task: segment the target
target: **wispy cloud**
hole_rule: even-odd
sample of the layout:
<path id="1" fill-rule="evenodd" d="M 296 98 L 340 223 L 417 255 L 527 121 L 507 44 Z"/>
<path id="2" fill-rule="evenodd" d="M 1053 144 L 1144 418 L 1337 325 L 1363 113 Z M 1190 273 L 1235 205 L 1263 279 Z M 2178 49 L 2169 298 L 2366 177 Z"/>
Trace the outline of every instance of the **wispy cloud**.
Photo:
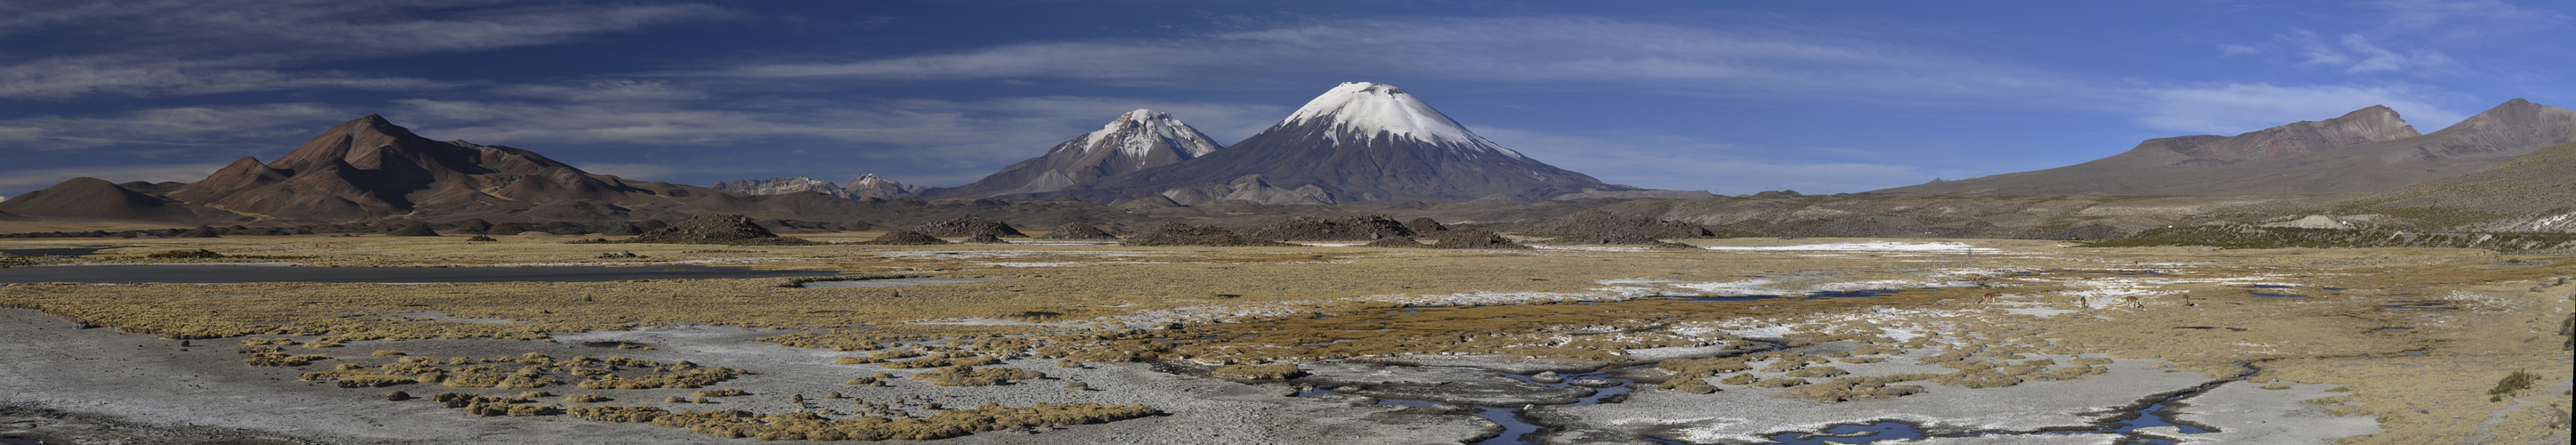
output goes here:
<path id="1" fill-rule="evenodd" d="M 318 62 L 360 60 L 429 53 L 458 52 L 561 43 L 600 33 L 631 30 L 657 24 L 724 16 L 724 10 L 707 5 L 521 5 L 511 2 L 369 2 L 236 0 L 232 1 L 15 2 L 0 6 L 0 37 L 17 38 L 40 35 L 58 39 L 80 39 L 81 52 L 33 51 L 0 53 L 0 99 L 64 99 L 91 95 L 162 96 L 295 89 L 417 90 L 455 87 L 458 82 L 297 68 Z"/>
<path id="2" fill-rule="evenodd" d="M 109 146 L 210 146 L 233 145 L 253 140 L 272 140 L 317 132 L 329 124 L 362 115 L 336 106 L 314 103 L 284 103 L 237 106 L 210 106 L 149 109 L 102 116 L 43 116 L 0 121 L 0 145 L 41 150 L 62 150 Z"/>
<path id="3" fill-rule="evenodd" d="M 2333 44 L 2317 41 L 2312 35 L 2296 34 L 2293 38 L 2301 41 L 2303 60 L 2297 65 L 2333 68 L 2352 74 L 2380 72 L 2395 72 L 2423 75 L 2456 73 L 2462 69 L 2459 63 L 2440 51 L 2418 48 L 2401 52 L 2384 48 L 2357 34 L 2345 34 Z"/>
<path id="4" fill-rule="evenodd" d="M 2081 94 L 2086 90 L 2073 81 L 2048 72 L 1926 48 L 1833 35 L 1863 34 L 1856 30 L 1819 31 L 1756 25 L 1725 29 L 1582 17 L 1524 17 L 1520 18 L 1431 18 L 1339 21 L 1179 38 L 1023 43 L 952 52 L 848 61 L 762 64 L 696 74 L 752 78 L 804 78 L 922 80 L 1052 78 L 1128 81 L 1360 73 L 1501 82 L 1608 81 L 1673 91 L 1728 94 L 1765 94 L 1790 91 L 1806 94 L 1894 95 L 1901 98 L 1980 96 L 2035 100 L 2053 94 Z"/>
<path id="5" fill-rule="evenodd" d="M 2396 110 L 2420 131 L 2429 133 L 2465 118 L 2465 114 L 2441 106 L 2448 98 L 2421 88 L 2404 85 L 2362 86 L 2340 85 L 2306 86 L 2279 86 L 2257 83 L 2157 89 L 2147 92 L 2152 98 L 2146 115 L 2137 119 L 2140 124 L 2153 128 L 2196 134 L 2230 135 L 2301 121 L 2328 119 L 2374 105 L 2385 105 Z"/>
<path id="6" fill-rule="evenodd" d="M 2502 32 L 2516 32 L 2565 27 L 2569 21 L 2569 15 L 2549 9 L 2521 6 L 2497 0 L 2378 0 L 2364 3 L 2384 11 L 2386 24 L 2395 31 L 2425 33 L 2444 38 L 2467 38 Z"/>

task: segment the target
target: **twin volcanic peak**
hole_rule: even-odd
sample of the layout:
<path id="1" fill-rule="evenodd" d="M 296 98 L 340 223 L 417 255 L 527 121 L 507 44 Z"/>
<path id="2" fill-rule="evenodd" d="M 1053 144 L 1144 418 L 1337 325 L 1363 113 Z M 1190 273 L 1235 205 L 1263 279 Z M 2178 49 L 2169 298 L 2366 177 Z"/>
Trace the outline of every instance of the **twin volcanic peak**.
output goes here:
<path id="1" fill-rule="evenodd" d="M 1100 129 L 1058 144 L 1043 155 L 1013 164 L 976 182 L 959 187 L 934 189 L 921 195 L 929 198 L 1027 195 L 1088 187 L 1102 179 L 1194 159 L 1217 151 L 1224 147 L 1204 134 L 1168 114 L 1147 109 L 1138 109 L 1121 115 Z"/>
<path id="2" fill-rule="evenodd" d="M 1232 146 L 1189 160 L 1104 179 L 1087 189 L 1067 190 L 1058 195 L 1104 202 L 1158 195 L 1184 205 L 1221 200 L 1237 200 L 1268 204 L 1330 204 L 1394 201 L 1496 199 L 1529 201 L 1588 191 L 1631 191 L 1640 189 L 1603 183 L 1591 177 L 1542 163 L 1480 137 L 1399 87 L 1380 83 L 1348 82 L 1333 88 L 1271 127 Z"/>

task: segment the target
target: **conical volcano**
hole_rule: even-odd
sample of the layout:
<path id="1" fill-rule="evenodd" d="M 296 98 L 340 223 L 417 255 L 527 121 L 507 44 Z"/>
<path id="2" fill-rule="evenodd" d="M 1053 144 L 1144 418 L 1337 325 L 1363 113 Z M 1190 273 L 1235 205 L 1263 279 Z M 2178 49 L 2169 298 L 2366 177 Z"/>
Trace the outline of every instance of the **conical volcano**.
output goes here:
<path id="1" fill-rule="evenodd" d="M 1016 163 L 977 182 L 954 188 L 933 189 L 923 195 L 931 198 L 1008 196 L 1033 194 L 1088 187 L 1101 179 L 1189 160 L 1218 151 L 1222 147 L 1204 134 L 1168 114 L 1147 109 L 1139 109 L 1121 115 L 1099 129 L 1059 144 L 1041 156 Z"/>
<path id="2" fill-rule="evenodd" d="M 1606 191 L 1632 190 L 1636 188 L 1606 184 L 1589 176 L 1545 164 L 1478 136 L 1401 88 L 1381 83 L 1349 82 L 1329 90 L 1272 127 L 1227 148 L 1188 161 L 1142 170 L 1107 180 L 1077 195 L 1089 199 L 1124 199 L 1159 194 L 1182 204 L 1236 199 L 1269 204 L 1330 204 L 1390 201 L 1491 199 L 1536 200 L 1592 189 Z"/>

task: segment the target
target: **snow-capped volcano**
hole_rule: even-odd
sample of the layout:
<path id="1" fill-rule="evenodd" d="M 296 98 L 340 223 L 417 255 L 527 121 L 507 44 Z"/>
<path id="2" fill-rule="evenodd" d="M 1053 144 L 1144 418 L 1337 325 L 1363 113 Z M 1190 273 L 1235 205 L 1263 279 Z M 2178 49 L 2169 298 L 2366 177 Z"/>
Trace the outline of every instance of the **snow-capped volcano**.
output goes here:
<path id="1" fill-rule="evenodd" d="M 1280 126 L 1318 126 L 1329 129 L 1325 137 L 1338 141 L 1343 134 L 1354 134 L 1366 138 L 1382 132 L 1452 149 L 1496 153 L 1518 158 L 1521 154 L 1496 144 L 1469 131 L 1451 119 L 1403 90 L 1392 85 L 1372 82 L 1346 82 L 1315 98 L 1281 122 Z"/>
<path id="2" fill-rule="evenodd" d="M 922 195 L 929 198 L 1023 195 L 1081 188 L 1105 178 L 1176 163 L 1214 153 L 1223 147 L 1202 133 L 1168 114 L 1147 109 L 1138 109 L 1121 115 L 1099 129 L 1059 144 L 1041 156 L 1013 164 L 977 182 L 954 188 L 934 189 Z"/>
<path id="3" fill-rule="evenodd" d="M 1185 205 L 1211 201 L 1236 200 L 1273 204 L 1330 204 L 1389 201 L 1496 199 L 1536 200 L 1577 193 L 1632 191 L 1637 188 L 1605 184 L 1593 178 L 1542 163 L 1476 135 L 1403 89 L 1381 83 L 1349 82 L 1330 89 L 1272 127 L 1222 150 L 1189 160 L 1103 179 L 1093 186 L 1047 194 L 1105 202 L 1149 195 L 1162 195 Z"/>

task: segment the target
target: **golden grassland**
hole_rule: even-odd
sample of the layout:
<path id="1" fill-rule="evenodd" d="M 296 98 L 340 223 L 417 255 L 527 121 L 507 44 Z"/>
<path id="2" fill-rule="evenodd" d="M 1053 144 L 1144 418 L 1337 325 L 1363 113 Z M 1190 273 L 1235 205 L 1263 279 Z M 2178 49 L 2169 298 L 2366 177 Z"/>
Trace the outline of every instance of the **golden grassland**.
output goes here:
<path id="1" fill-rule="evenodd" d="M 788 279 L 391 285 L 294 283 L 93 285 L 60 283 L 10 285 L 0 292 L 0 306 L 31 309 L 126 332 L 182 339 L 289 335 L 309 340 L 251 338 L 242 349 L 247 365 L 297 367 L 340 361 L 333 370 L 299 372 L 307 379 L 356 388 L 423 382 L 465 387 L 622 389 L 705 386 L 739 370 L 575 357 L 435 358 L 333 351 L 350 341 L 473 338 L 541 340 L 557 333 L 667 325 L 725 325 L 786 331 L 760 339 L 788 346 L 866 352 L 837 358 L 839 363 L 931 370 L 910 375 L 941 386 L 999 384 L 1043 376 L 1033 371 L 983 366 L 1015 353 L 1100 362 L 1171 360 L 1229 363 L 1241 379 L 1292 376 L 1296 360 L 1424 355 L 1624 361 L 1640 348 L 1748 348 L 1746 339 L 1704 328 L 1792 326 L 1789 342 L 1851 342 L 1860 348 L 1839 354 L 1761 353 L 1731 358 L 1668 360 L 1657 366 L 1677 375 L 1659 388 L 1704 394 L 1724 385 L 1790 387 L 1799 398 L 1830 403 L 1902 398 L 1930 385 L 1975 388 L 2100 376 L 2102 359 L 2044 360 L 2026 354 L 2091 354 L 2169 361 L 2216 376 L 2256 369 L 2255 382 L 2341 383 L 2351 392 L 2317 401 L 2338 414 L 2376 416 L 2389 433 L 2347 440 L 2354 443 L 2419 443 L 2468 437 L 2491 414 L 2507 428 L 2538 428 L 2548 406 L 2565 409 L 2563 396 L 2533 389 L 2487 393 L 2512 371 L 2566 369 L 2569 356 L 2549 333 L 2571 309 L 2569 287 L 2546 284 L 2576 273 L 2575 259 L 2451 249 L 2339 249 L 2077 248 L 2044 241 L 1972 240 L 2018 254 L 1894 252 L 1476 251 L 1303 247 L 1221 248 L 1002 245 L 950 246 L 817 246 L 565 245 L 562 238 L 518 238 L 468 244 L 462 238 L 235 237 L 179 240 L 117 240 L 119 248 L 79 262 L 145 262 L 144 253 L 201 248 L 231 255 L 293 256 L 317 266 L 420 266 L 575 263 L 653 265 L 674 261 L 917 276 L 1000 278 L 984 282 L 880 288 L 794 288 Z M 1144 406 L 987 407 L 933 419 L 839 419 L 730 411 L 672 413 L 649 407 L 547 408 L 532 397 L 486 400 L 451 395 L 444 403 L 482 415 L 552 415 L 684 427 L 720 437 L 945 438 L 998 425 L 1052 425 L 1114 420 L 1152 412 Z M 1875 297 L 1712 302 L 1608 297 L 1604 280 L 1639 280 L 1620 285 L 1678 297 L 1702 293 L 1677 284 L 1764 281 L 1777 288 L 1879 280 L 1938 281 L 1930 273 L 1990 286 L 1916 290 Z M 1873 363 L 1896 351 L 1938 349 L 1925 363 L 1951 372 L 1852 377 L 1832 363 Z M 2312 298 L 2256 298 L 2243 283 L 2298 282 Z M 2109 282 L 2156 291 L 2137 301 L 2083 296 Z M 1766 246 L 1864 240 L 1727 239 L 1691 243 Z M 2079 311 L 2043 317 L 2006 311 L 2031 306 Z M 631 250 L 643 259 L 599 260 L 599 252 Z M 27 240 L 8 247 L 80 245 L 62 240 Z M 2437 300 L 2436 309 L 2392 309 L 2385 306 Z M 1482 295 L 1520 297 L 1415 307 Z M 2560 373 L 2541 373 L 2539 389 L 2568 379 Z M 2524 399 L 2551 401 L 2532 408 L 2505 409 Z M 1899 341 L 1887 329 L 1930 333 Z M 1756 380 L 1751 369 L 1790 374 Z M 864 239 L 864 233 L 807 237 Z M 882 384 L 883 373 L 851 384 Z M 1127 328 L 1152 319 L 1155 329 Z"/>

